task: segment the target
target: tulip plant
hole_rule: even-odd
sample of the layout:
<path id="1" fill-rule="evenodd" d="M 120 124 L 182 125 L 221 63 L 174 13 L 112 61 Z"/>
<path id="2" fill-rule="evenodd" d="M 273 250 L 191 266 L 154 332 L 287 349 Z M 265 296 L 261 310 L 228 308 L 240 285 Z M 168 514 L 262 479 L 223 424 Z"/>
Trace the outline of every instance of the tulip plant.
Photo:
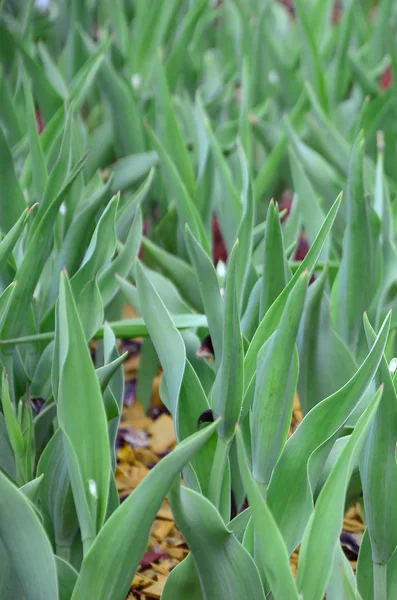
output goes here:
<path id="1" fill-rule="evenodd" d="M 45 2 L 2 0 L 0 4 L 0 355 L 1 370 L 0 453 L 0 598 L 32 600 L 124 600 L 148 543 L 150 528 L 166 495 L 176 523 L 191 552 L 167 577 L 163 600 L 323 600 L 394 600 L 397 596 L 397 380 L 395 376 L 397 276 L 397 124 L 397 8 L 391 0 L 294 0 L 165 0 L 52 0 Z M 177 444 L 121 505 L 115 483 L 116 441 L 124 397 L 123 360 L 118 339 L 144 337 L 140 372 L 145 385 L 152 383 L 153 364 L 162 366 L 161 398 L 173 419 Z M 355 574 L 343 551 L 340 538 L 345 511 L 359 500 L 366 525 Z M 289 438 L 295 394 L 299 396 L 304 419 Z M 125 303 L 132 305 L 140 318 L 121 319 Z M 297 578 L 291 569 L 290 556 L 300 546 Z M 273 201 L 292 189 L 288 207 Z"/>

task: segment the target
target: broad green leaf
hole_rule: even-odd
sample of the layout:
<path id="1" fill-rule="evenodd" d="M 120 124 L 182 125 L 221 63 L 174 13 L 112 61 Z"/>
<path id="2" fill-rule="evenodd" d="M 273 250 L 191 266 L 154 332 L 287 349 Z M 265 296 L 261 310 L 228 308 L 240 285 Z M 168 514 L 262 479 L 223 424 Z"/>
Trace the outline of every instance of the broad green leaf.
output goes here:
<path id="1" fill-rule="evenodd" d="M 397 467 L 395 453 L 397 434 L 397 397 L 387 361 L 383 355 L 376 379 L 378 385 L 384 385 L 382 400 L 374 416 L 360 461 L 360 471 L 364 499 L 365 513 L 365 518 L 371 542 L 372 554 L 374 563 L 388 563 L 397 546 L 397 528 L 393 517 L 397 499 Z M 364 315 L 364 327 L 369 347 L 374 343 L 376 335 L 366 315 Z"/>
<path id="2" fill-rule="evenodd" d="M 144 151 L 144 143 L 143 126 L 135 96 L 132 88 L 121 75 L 111 64 L 108 58 L 101 63 L 101 67 L 99 73 L 99 81 L 102 89 L 108 99 L 115 140 L 115 144 L 117 155 L 121 157 L 136 153 L 140 153 Z M 92 40 L 88 35 L 84 33 L 83 38 L 85 43 L 92 55 L 98 50 Z"/>
<path id="3" fill-rule="evenodd" d="M 104 305 L 107 306 L 115 296 L 119 287 L 115 277 L 116 273 L 121 277 L 126 277 L 132 268 L 134 258 L 137 254 L 141 243 L 142 225 L 142 216 L 140 208 L 138 206 L 126 240 L 120 249 L 116 258 L 101 271 L 98 282 Z"/>
<path id="4" fill-rule="evenodd" d="M 112 168 L 113 177 L 112 186 L 112 193 L 116 194 L 117 192 L 126 190 L 142 179 L 148 173 L 158 164 L 159 160 L 157 153 L 153 151 L 138 154 L 134 154 L 120 158 L 116 164 Z"/>
<path id="5" fill-rule="evenodd" d="M 331 575 L 327 585 L 326 596 L 329 600 L 338 600 L 342 598 L 345 600 L 361 600 L 357 590 L 357 586 L 355 576 L 352 568 L 343 550 L 339 544 L 336 549 Z"/>
<path id="6" fill-rule="evenodd" d="M 200 119 L 204 130 L 209 141 L 211 152 L 216 170 L 218 175 L 222 193 L 219 199 L 219 216 L 221 223 L 221 229 L 224 236 L 227 248 L 230 252 L 233 246 L 242 214 L 242 206 L 237 188 L 233 180 L 231 171 L 228 163 L 223 155 L 222 150 L 212 129 L 209 118 L 205 112 L 201 98 L 197 94 L 196 99 L 197 114 Z M 196 238 L 196 233 L 192 230 Z"/>
<path id="7" fill-rule="evenodd" d="M 41 600 L 45 598 L 58 598 L 58 588 L 56 567 L 54 557 L 50 543 L 36 513 L 30 502 L 8 479 L 4 474 L 0 471 L 0 538 L 5 547 L 10 562 L 10 566 L 18 579 L 26 597 L 33 600 Z"/>
<path id="8" fill-rule="evenodd" d="M 156 92 L 155 96 L 156 112 L 156 133 L 163 146 L 164 150 L 168 155 L 174 164 L 185 187 L 190 197 L 194 199 L 195 191 L 195 180 L 191 161 L 174 110 L 171 96 L 169 90 L 163 65 L 161 59 L 158 59 L 156 67 Z"/>
<path id="9" fill-rule="evenodd" d="M 58 580 L 59 596 L 59 600 L 70 600 L 72 596 L 72 593 L 78 577 L 77 571 L 72 567 L 70 563 L 64 560 L 57 555 L 55 558 Z"/>
<path id="10" fill-rule="evenodd" d="M 59 193 L 54 199 L 41 219 L 36 231 L 32 238 L 17 272 L 17 278 L 24 284 L 15 288 L 10 303 L 8 315 L 9 317 L 12 310 L 12 320 L 9 318 L 2 323 L 1 336 L 4 339 L 11 338 L 17 335 L 22 331 L 31 300 L 39 278 L 48 256 L 51 247 L 53 235 L 53 224 L 62 202 L 70 187 L 82 168 L 85 158 L 75 165 Z"/>
<path id="11" fill-rule="evenodd" d="M 236 434 L 238 459 L 241 474 L 250 504 L 253 524 L 255 528 L 258 557 L 260 561 L 260 571 L 264 572 L 274 598 L 289 598 L 298 600 L 298 593 L 289 562 L 289 555 L 280 532 L 263 496 L 251 473 L 246 455 L 242 433 L 239 429 Z"/>
<path id="12" fill-rule="evenodd" d="M 243 397 L 244 385 L 244 378 L 243 365 L 244 357 L 243 342 L 241 333 L 237 292 L 237 269 L 239 249 L 239 245 L 237 240 L 229 260 L 225 294 L 223 328 L 223 350 L 222 357 L 214 386 L 212 403 L 214 414 L 222 417 L 219 433 L 220 437 L 227 442 L 234 436 L 234 430 L 240 415 Z"/>
<path id="13" fill-rule="evenodd" d="M 180 314 L 188 314 L 193 311 L 184 301 L 181 297 L 178 291 L 171 281 L 159 273 L 145 268 L 145 273 L 163 303 L 168 311 L 172 316 L 176 316 Z M 127 300 L 139 315 L 141 312 L 139 297 L 136 287 L 123 278 L 115 275 L 121 290 Z"/>
<path id="14" fill-rule="evenodd" d="M 180 258 L 166 251 L 152 242 L 149 238 L 144 237 L 142 243 L 144 250 L 145 261 L 148 266 L 158 266 L 164 274 L 174 283 L 181 292 L 182 296 L 186 299 L 191 306 L 200 312 L 203 310 L 203 304 L 201 298 L 200 287 L 197 281 L 195 273 L 192 267 Z"/>
<path id="15" fill-rule="evenodd" d="M 34 504 L 36 504 L 39 496 L 41 486 L 43 482 L 44 475 L 43 474 L 38 477 L 30 481 L 24 485 L 20 487 L 20 491 Z"/>
<path id="16" fill-rule="evenodd" d="M 36 118 L 32 93 L 31 90 L 30 82 L 25 72 L 23 70 L 23 78 L 28 131 L 30 152 L 32 163 L 32 173 L 35 201 L 41 203 L 44 199 L 43 197 L 47 182 L 47 171 L 43 153 L 37 128 Z"/>
<path id="17" fill-rule="evenodd" d="M 294 189 L 299 198 L 299 208 L 302 213 L 303 218 L 303 222 L 308 238 L 310 244 L 314 241 L 320 229 L 325 217 L 322 207 L 309 179 L 306 174 L 294 150 L 290 146 L 289 153 Z M 329 252 L 329 239 L 325 244 L 320 256 L 320 260 L 327 260 Z"/>
<path id="18" fill-rule="evenodd" d="M 17 46 L 19 52 L 22 57 L 25 68 L 31 79 L 34 94 L 42 111 L 46 120 L 48 120 L 56 113 L 62 102 L 62 98 L 58 92 L 47 77 L 41 65 L 27 50 L 25 45 L 25 41 L 17 36 L 13 36 L 6 30 L 2 29 L 0 36 L 9 37 L 9 43 Z"/>
<path id="19" fill-rule="evenodd" d="M 293 551 L 301 541 L 302 535 L 313 508 L 312 491 L 316 486 L 326 459 L 341 428 L 347 420 L 373 379 L 383 354 L 388 335 L 390 319 L 390 314 L 385 321 L 367 357 L 355 374 L 342 388 L 315 406 L 307 415 L 286 444 L 273 473 L 268 492 L 269 506 L 282 533 L 289 551 Z M 289 485 L 292 480 L 294 485 Z M 300 518 L 296 519 L 298 513 Z"/>
<path id="20" fill-rule="evenodd" d="M 307 4 L 302 0 L 296 0 L 296 7 L 302 43 L 303 62 L 306 72 L 306 76 L 312 83 L 314 88 L 325 111 L 329 113 L 329 96 L 328 92 L 324 66 L 319 50 L 315 34 L 316 30 L 311 24 L 309 17 Z"/>
<path id="21" fill-rule="evenodd" d="M 344 188 L 344 180 L 320 153 L 310 147 L 300 139 L 298 135 L 291 125 L 288 119 L 285 119 L 285 124 L 289 140 L 311 182 L 316 190 L 326 201 L 326 208 L 331 207 L 335 197 L 340 194 L 340 190 Z M 340 236 L 343 232 L 344 219 L 342 213 L 339 213 L 336 223 L 336 231 Z"/>
<path id="22" fill-rule="evenodd" d="M 330 315 L 330 303 L 325 294 L 325 288 L 328 277 L 328 269 L 324 268 L 319 277 L 309 288 L 300 328 L 297 338 L 300 365 L 298 386 L 299 398 L 304 414 L 308 413 L 318 402 L 332 394 L 346 383 L 353 375 L 356 369 L 356 364 L 350 352 L 332 326 Z"/>
<path id="23" fill-rule="evenodd" d="M 211 260 L 197 240 L 191 232 L 188 226 L 186 226 L 186 244 L 195 272 L 203 306 L 208 319 L 208 324 L 215 353 L 215 358 L 218 365 L 222 357 L 223 347 L 223 323 L 224 315 L 223 300 L 221 296 L 217 274 Z"/>
<path id="24" fill-rule="evenodd" d="M 106 416 L 100 389 L 78 314 L 70 284 L 64 272 L 61 277 L 60 294 L 58 308 L 56 334 L 59 344 L 59 386 L 56 392 L 59 423 L 64 436 L 64 444 L 71 483 L 85 549 L 89 547 L 104 521 L 107 508 L 111 468 Z M 80 418 L 75 418 L 77 412 Z"/>
<path id="25" fill-rule="evenodd" d="M 179 435 L 181 440 L 185 439 L 197 429 L 197 425 L 200 415 L 210 408 L 209 403 L 198 377 L 190 362 L 187 359 L 181 387 L 179 405 Z M 195 471 L 203 494 L 207 495 L 208 481 L 209 480 L 208 473 L 212 464 L 215 448 L 214 437 L 209 442 L 198 451 L 192 459 L 191 463 Z M 191 398 L 195 399 L 194 404 Z"/>
<path id="26" fill-rule="evenodd" d="M 0 415 L 0 469 L 4 471 L 8 475 L 14 479 L 16 478 L 16 468 L 14 455 L 12 447 L 10 442 L 4 417 L 2 413 Z"/>
<path id="27" fill-rule="evenodd" d="M 138 372 L 136 398 L 143 407 L 146 413 L 150 410 L 153 392 L 153 382 L 158 372 L 158 360 L 156 351 L 150 338 L 146 338 L 143 342 L 141 347 Z"/>
<path id="28" fill-rule="evenodd" d="M 144 320 L 148 328 L 153 343 L 163 369 L 169 396 L 169 409 L 174 418 L 177 427 L 178 421 L 177 415 L 179 395 L 185 367 L 186 355 L 184 343 L 171 317 L 163 303 L 151 284 L 140 263 L 136 261 L 136 275 L 140 306 Z"/>
<path id="29" fill-rule="evenodd" d="M 316 600 L 322 596 L 325 590 L 332 571 L 332 565 L 339 540 L 340 531 L 343 525 L 344 511 L 344 500 L 351 474 L 363 445 L 374 415 L 381 399 L 383 388 L 380 388 L 358 422 L 354 430 L 328 478 L 319 496 L 312 516 L 308 525 L 308 532 L 304 536 L 300 552 L 298 575 L 298 587 L 303 596 L 309 600 Z M 328 527 L 323 527 L 326 522 Z"/>
<path id="30" fill-rule="evenodd" d="M 299 279 L 288 299 L 277 329 L 269 339 L 258 354 L 255 392 L 251 415 L 252 452 L 253 474 L 256 481 L 267 486 L 273 470 L 286 441 L 290 425 L 298 375 L 298 363 L 296 355 L 296 339 L 308 285 L 308 274 L 304 273 Z"/>
<path id="31" fill-rule="evenodd" d="M 199 580 L 193 559 L 192 554 L 189 554 L 186 558 L 173 569 L 167 578 L 162 594 L 162 600 L 172 600 L 177 597 L 185 597 L 194 600 L 202 600 L 202 593 Z M 250 517 L 250 509 L 247 509 L 238 515 L 228 524 L 228 528 L 234 535 L 241 544 L 241 542 Z"/>
<path id="32" fill-rule="evenodd" d="M 104 392 L 107 386 L 120 365 L 122 365 L 128 356 L 128 352 L 125 352 L 117 358 L 95 370 L 99 381 L 102 393 Z"/>
<path id="33" fill-rule="evenodd" d="M 30 208 L 26 208 L 17 221 L 0 242 L 0 270 L 3 270 L 15 247 L 19 240 L 21 239 L 22 233 L 27 222 L 29 216 L 34 208 L 34 207 Z"/>
<path id="34" fill-rule="evenodd" d="M 4 75 L 4 71 L 2 66 L 0 66 L 0 122 L 10 146 L 14 146 L 21 138 L 23 134 L 23 125 L 20 121 L 12 94 L 10 83 Z"/>
<path id="35" fill-rule="evenodd" d="M 67 556 L 79 527 L 68 471 L 66 456 L 61 429 L 57 429 L 41 455 L 37 468 L 37 475 L 44 475 L 44 480 L 40 490 L 40 500 L 42 508 L 51 525 L 51 533 L 54 539 L 57 555 Z"/>
<path id="36" fill-rule="evenodd" d="M 235 600 L 245 597 L 261 599 L 265 597 L 258 571 L 254 562 L 248 553 L 228 529 L 217 510 L 207 499 L 190 489 L 175 486 L 170 493 L 170 502 L 177 525 L 187 542 L 194 561 L 202 590 L 203 598 L 216 598 L 220 600 Z"/>
<path id="37" fill-rule="evenodd" d="M 162 6 L 154 5 L 148 6 L 146 2 L 138 0 L 136 10 L 136 16 L 134 22 L 133 34 L 136 41 L 134 51 L 131 55 L 130 60 L 130 67 L 135 74 L 142 80 L 144 84 L 151 80 L 155 64 L 156 54 L 165 41 L 165 37 L 171 23 L 181 5 L 181 0 L 171 0 Z"/>
<path id="38" fill-rule="evenodd" d="M 219 423 L 216 422 L 182 442 L 152 470 L 142 482 L 111 516 L 107 521 L 84 558 L 78 580 L 72 596 L 72 600 L 84 600 L 93 594 L 97 600 L 124 600 L 130 588 L 133 577 L 140 560 L 146 549 L 151 526 L 165 496 L 183 467 L 212 436 Z M 98 563 L 102 568 L 98 571 Z M 117 546 L 118 552 L 114 551 Z"/>
<path id="39" fill-rule="evenodd" d="M 185 60 L 188 47 L 192 40 L 192 38 L 200 18 L 203 15 L 204 9 L 208 9 L 208 0 L 198 0 L 186 14 L 180 24 L 176 39 L 172 46 L 165 66 L 168 84 L 171 92 L 173 92 L 183 71 L 183 65 Z"/>
<path id="40" fill-rule="evenodd" d="M 342 197 L 340 194 L 328 214 L 315 240 L 310 248 L 308 253 L 293 276 L 275 301 L 265 315 L 255 333 L 250 344 L 244 360 L 245 388 L 246 390 L 255 373 L 258 353 L 263 345 L 276 329 L 283 313 L 289 295 L 303 271 L 308 270 L 308 276 L 311 277 L 324 244 L 331 229 L 338 211 Z"/>
<path id="41" fill-rule="evenodd" d="M 264 241 L 264 251 L 262 271 L 262 277 L 259 318 L 261 321 L 267 311 L 283 290 L 287 282 L 287 274 L 285 266 L 285 258 L 283 241 L 279 213 L 277 206 L 272 199 L 269 205 L 266 221 L 266 227 Z"/>
<path id="42" fill-rule="evenodd" d="M 237 259 L 236 272 L 236 286 L 239 309 L 240 313 L 244 302 L 250 278 L 256 279 L 251 262 L 251 258 L 253 243 L 252 237 L 255 215 L 255 210 L 251 183 L 247 159 L 242 146 L 238 143 L 238 155 L 242 176 L 242 194 L 243 212 L 241 221 L 237 231 L 237 238 L 239 241 L 239 251 Z"/>
<path id="43" fill-rule="evenodd" d="M 26 204 L 23 192 L 17 179 L 11 154 L 7 141 L 2 128 L 0 126 L 0 190 L 0 228 L 3 234 L 8 233 L 18 220 L 26 208 Z"/>
<path id="44" fill-rule="evenodd" d="M 87 198 L 86 198 L 80 211 L 76 211 L 76 215 L 65 236 L 54 266 L 54 272 L 48 301 L 50 305 L 53 305 L 58 295 L 60 274 L 61 270 L 65 268 L 70 277 L 74 276 L 80 266 L 90 240 L 95 230 L 96 225 L 95 221 L 95 217 L 99 210 L 101 205 L 105 202 L 110 185 L 110 181 L 104 186 L 99 187 Z"/>
<path id="45" fill-rule="evenodd" d="M 378 233 L 374 227 L 372 208 L 365 192 L 363 178 L 363 162 L 364 140 L 361 132 L 354 145 L 350 161 L 346 198 L 347 222 L 343 246 L 343 254 L 340 269 L 332 293 L 332 314 L 335 325 L 342 338 L 356 355 L 361 357 L 363 353 L 362 344 L 359 340 L 362 336 L 362 312 L 369 310 L 377 288 L 380 274 L 380 267 L 377 253 Z"/>
<path id="46" fill-rule="evenodd" d="M 28 242 L 32 239 L 41 221 L 54 200 L 60 192 L 69 174 L 72 160 L 72 145 L 71 141 L 73 121 L 72 110 L 69 108 L 66 118 L 63 130 L 61 145 L 57 159 L 47 179 L 45 188 L 42 192 L 38 208 L 36 212 L 34 221 L 29 231 Z M 32 166 L 34 171 L 35 165 L 35 160 L 32 153 Z"/>
<path id="47" fill-rule="evenodd" d="M 17 472 L 17 482 L 21 485 L 27 483 L 27 475 L 24 464 L 25 453 L 26 451 L 23 435 L 21 429 L 10 395 L 10 388 L 7 375 L 4 368 L 2 373 L 1 394 L 1 401 L 6 429 L 11 446 L 14 454 Z"/>
<path id="48" fill-rule="evenodd" d="M 96 278 L 98 274 L 103 268 L 107 266 L 114 254 L 116 243 L 116 216 L 119 199 L 119 195 L 113 197 L 106 207 L 99 220 L 84 257 L 81 267 L 71 279 L 71 285 L 75 296 L 79 304 L 79 296 L 84 288 L 92 278 Z"/>
<path id="49" fill-rule="evenodd" d="M 154 132 L 148 129 L 150 139 L 159 156 L 162 167 L 162 171 L 166 187 L 169 193 L 174 199 L 179 219 L 183 223 L 188 223 L 188 224 L 196 238 L 199 239 L 205 250 L 208 252 L 209 246 L 206 234 L 199 214 L 197 208 L 182 179 L 175 165 L 163 144 L 154 133 Z"/>

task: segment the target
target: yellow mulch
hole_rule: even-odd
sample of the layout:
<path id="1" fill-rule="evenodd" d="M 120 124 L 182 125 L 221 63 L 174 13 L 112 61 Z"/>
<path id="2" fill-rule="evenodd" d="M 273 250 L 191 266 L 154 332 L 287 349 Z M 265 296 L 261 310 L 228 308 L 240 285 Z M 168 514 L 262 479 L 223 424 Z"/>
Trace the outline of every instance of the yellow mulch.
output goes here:
<path id="1" fill-rule="evenodd" d="M 118 452 L 118 462 L 116 474 L 116 480 L 120 498 L 124 499 L 134 490 L 145 477 L 153 466 L 159 462 L 163 456 L 174 448 L 176 443 L 172 418 L 167 414 L 161 414 L 155 420 L 147 416 L 139 402 L 135 401 L 131 406 L 124 406 L 121 427 L 135 432 L 139 447 L 123 446 Z M 159 599 L 168 575 L 173 568 L 187 556 L 188 549 L 174 522 L 172 513 L 167 499 L 165 499 L 152 526 L 147 551 L 132 582 L 128 600 L 140 600 Z M 358 504 L 346 513 L 343 530 L 361 536 L 365 529 Z M 136 378 L 139 362 L 139 356 L 133 356 L 123 364 L 126 381 Z M 303 419 L 298 397 L 296 395 L 289 436 Z M 152 399 L 152 407 L 162 407 L 159 391 L 161 372 L 153 382 Z M 297 570 L 299 548 L 291 555 L 291 568 L 296 576 Z M 138 316 L 132 309 L 127 307 L 124 317 L 133 317 Z M 356 568 L 356 561 L 350 561 L 354 571 Z"/>

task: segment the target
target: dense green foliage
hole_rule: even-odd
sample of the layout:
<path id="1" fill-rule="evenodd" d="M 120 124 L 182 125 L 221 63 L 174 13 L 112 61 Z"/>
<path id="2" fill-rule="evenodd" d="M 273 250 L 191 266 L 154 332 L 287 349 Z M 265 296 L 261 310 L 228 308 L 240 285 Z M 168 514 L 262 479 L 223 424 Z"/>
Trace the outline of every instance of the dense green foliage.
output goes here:
<path id="1" fill-rule="evenodd" d="M 392 359 L 396 352 L 396 340 L 397 240 L 397 10 L 392 0 L 342 0 L 337 16 L 333 0 L 296 0 L 294 16 L 275 0 L 56 0 L 44 12 L 31 0 L 0 0 L 0 360 L 2 365 L 0 431 L 0 598 L 35 600 L 124 600 L 147 544 L 150 527 L 166 494 L 191 553 L 167 578 L 163 599 L 225 600 L 323 600 L 392 600 L 397 597 L 397 381 Z M 173 417 L 178 445 L 120 506 L 115 483 L 115 444 L 124 395 L 123 369 L 116 338 L 146 337 L 140 373 L 150 387 L 153 361 L 163 367 L 161 398 Z M 338 542 L 346 508 L 362 497 L 366 524 L 356 578 Z M 229 256 L 224 270 L 214 263 L 213 219 L 215 214 Z M 288 438 L 296 390 L 305 416 L 293 435 Z M 284 220 L 276 202 L 287 188 L 293 189 L 292 209 Z M 211 359 L 196 354 L 208 334 L 215 352 Z M 298 578 L 293 577 L 288 558 L 300 544 Z M 250 506 L 231 521 L 231 494 L 240 510 L 247 496 Z M 141 319 L 120 320 L 127 300 Z M 196 426 L 201 414 L 211 409 L 215 423 Z M 303 232 L 310 248 L 303 258 L 296 253 Z M 88 345 L 96 339 L 95 362 Z"/>

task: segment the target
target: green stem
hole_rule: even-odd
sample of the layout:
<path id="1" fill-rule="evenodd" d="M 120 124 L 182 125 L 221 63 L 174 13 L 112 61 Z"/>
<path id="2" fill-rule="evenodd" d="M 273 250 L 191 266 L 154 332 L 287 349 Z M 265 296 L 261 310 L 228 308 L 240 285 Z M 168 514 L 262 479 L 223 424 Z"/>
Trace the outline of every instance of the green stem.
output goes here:
<path id="1" fill-rule="evenodd" d="M 387 563 L 373 563 L 373 568 L 374 590 L 374 600 L 387 600 Z"/>
<path id="2" fill-rule="evenodd" d="M 218 437 L 214 459 L 211 470 L 207 496 L 209 500 L 213 503 L 216 508 L 219 508 L 224 474 L 227 462 L 229 452 L 230 442 Z"/>

